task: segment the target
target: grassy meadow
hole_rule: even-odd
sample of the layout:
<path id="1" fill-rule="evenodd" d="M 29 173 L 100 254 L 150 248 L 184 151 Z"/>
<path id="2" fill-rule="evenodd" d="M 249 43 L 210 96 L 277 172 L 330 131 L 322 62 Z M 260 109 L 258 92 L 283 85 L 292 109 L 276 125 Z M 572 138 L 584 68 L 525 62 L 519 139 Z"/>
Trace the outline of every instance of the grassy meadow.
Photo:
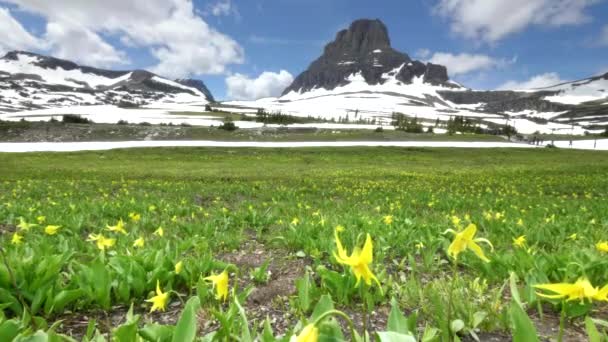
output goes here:
<path id="1" fill-rule="evenodd" d="M 0 341 L 288 341 L 549 341 L 606 341 L 608 304 L 608 156 L 605 152 L 546 149 L 316 148 L 310 149 L 168 148 L 68 153 L 0 154 L 0 233 L 2 257 L 0 264 Z"/>

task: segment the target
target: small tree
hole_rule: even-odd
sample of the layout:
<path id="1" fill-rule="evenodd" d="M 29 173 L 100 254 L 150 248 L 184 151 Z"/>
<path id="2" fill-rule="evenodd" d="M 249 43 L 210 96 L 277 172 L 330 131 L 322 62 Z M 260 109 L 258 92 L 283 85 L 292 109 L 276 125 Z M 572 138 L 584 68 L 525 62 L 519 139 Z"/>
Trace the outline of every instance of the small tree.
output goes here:
<path id="1" fill-rule="evenodd" d="M 238 128 L 235 123 L 231 120 L 229 119 L 227 119 L 223 122 L 224 123 L 217 128 L 222 129 L 228 131 L 234 131 L 238 129 Z"/>

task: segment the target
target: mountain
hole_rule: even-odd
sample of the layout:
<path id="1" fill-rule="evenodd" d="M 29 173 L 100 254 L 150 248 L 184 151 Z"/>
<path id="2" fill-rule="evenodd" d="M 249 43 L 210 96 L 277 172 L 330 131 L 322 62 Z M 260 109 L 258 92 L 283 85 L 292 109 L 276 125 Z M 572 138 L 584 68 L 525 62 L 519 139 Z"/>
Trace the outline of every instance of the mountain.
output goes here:
<path id="1" fill-rule="evenodd" d="M 311 64 L 308 69 L 299 75 L 290 86 L 284 90 L 283 96 L 293 92 L 301 93 L 320 88 L 330 90 L 349 84 L 349 75 L 360 74 L 367 84 L 373 85 L 384 84 L 391 77 L 404 84 L 412 84 L 414 78 L 421 77 L 424 83 L 449 87 L 459 88 L 459 85 L 449 81 L 446 67 L 439 65 L 412 60 L 407 54 L 394 50 L 391 46 L 387 28 L 380 20 L 373 20 L 361 19 L 352 23 L 348 29 L 338 32 L 334 41 L 325 46 L 323 55 Z"/>
<path id="2" fill-rule="evenodd" d="M 579 134 L 602 131 L 608 124 L 608 74 L 540 89 L 505 91 L 478 91 L 469 89 L 449 79 L 449 72 L 445 66 L 413 60 L 406 54 L 392 48 L 387 27 L 379 20 L 361 19 L 353 22 L 348 28 L 337 33 L 335 40 L 326 45 L 321 56 L 310 64 L 278 98 L 270 98 L 253 101 L 234 101 L 225 104 L 239 110 L 246 108 L 262 108 L 268 111 L 300 116 L 317 116 L 338 121 L 353 121 L 377 124 L 390 124 L 394 113 L 400 113 L 412 118 L 416 118 L 426 126 L 437 126 L 459 116 L 477 123 L 483 129 L 494 130 L 508 124 L 525 134 L 558 132 Z"/>
<path id="3" fill-rule="evenodd" d="M 85 105 L 116 104 L 124 107 L 165 103 L 205 103 L 213 101 L 213 97 L 202 81 L 185 79 L 173 81 L 144 70 L 114 71 L 82 66 L 70 61 L 23 51 L 13 51 L 0 58 L 0 112 L 11 112 L 24 110 Z"/>

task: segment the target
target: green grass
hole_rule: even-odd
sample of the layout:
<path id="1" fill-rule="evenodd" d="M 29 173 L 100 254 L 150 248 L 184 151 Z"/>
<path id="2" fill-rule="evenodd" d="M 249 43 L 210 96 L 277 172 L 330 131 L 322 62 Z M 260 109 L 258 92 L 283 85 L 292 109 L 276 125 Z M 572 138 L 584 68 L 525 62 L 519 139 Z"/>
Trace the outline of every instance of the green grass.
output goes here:
<path id="1" fill-rule="evenodd" d="M 608 284 L 608 255 L 596 250 L 595 243 L 608 240 L 608 156 L 605 152 L 544 149 L 317 148 L 311 149 L 168 148 L 120 150 L 100 152 L 0 154 L 0 218 L 1 242 L 26 302 L 41 301 L 35 313 L 51 322 L 68 311 L 75 315 L 135 303 L 136 310 L 149 310 L 146 302 L 158 279 L 163 289 L 174 289 L 185 296 L 197 294 L 206 299 L 198 278 L 222 271 L 235 252 L 247 252 L 252 239 L 276 262 L 284 263 L 303 275 L 306 269 L 292 263 L 304 254 L 314 285 L 309 294 L 313 304 L 324 294 L 331 295 L 337 307 L 349 312 L 361 310 L 362 299 L 377 308 L 386 308 L 393 297 L 405 312 L 418 311 L 418 325 L 438 328 L 444 341 L 450 339 L 449 321 L 461 319 L 467 328 L 509 336 L 510 321 L 507 312 L 511 298 L 505 286 L 512 271 L 518 276 L 522 299 L 535 317 L 541 305 L 531 286 L 539 283 L 573 281 L 584 274 L 597 286 Z M 354 288 L 354 277 L 331 257 L 335 250 L 334 227 L 343 225 L 342 242 L 349 251 L 362 243 L 367 232 L 374 241 L 374 259 L 371 268 L 382 284 L 382 292 L 374 285 L 366 295 Z M 449 228 L 460 230 L 471 222 L 478 226 L 477 236 L 491 240 L 494 250 L 481 245 L 491 262 L 486 264 L 469 251 L 462 252 L 455 267 L 446 251 L 453 236 L 443 233 Z M 287 299 L 269 298 L 267 302 L 278 315 L 295 318 L 283 333 L 289 333 L 297 321 L 311 314 L 296 293 Z M 5 315 L 14 316 L 19 306 L 6 267 L 0 265 L 0 300 L 14 304 L 4 309 Z M 40 215 L 46 217 L 41 226 L 22 233 L 24 243 L 17 246 L 9 244 L 19 217 L 34 223 Z M 263 286 L 250 280 L 248 267 L 236 262 L 237 273 L 231 274 L 231 287 L 238 277 L 241 288 Z M 93 232 L 117 239 L 115 245 L 103 254 L 86 237 Z M 74 291 L 75 298 L 57 310 L 51 303 L 60 291 Z M 606 304 L 598 303 L 579 309 L 596 318 L 606 317 Z M 116 234 L 104 229 L 124 218 L 128 235 Z M 551 326 L 559 307 L 547 304 L 543 310 Z M 62 225 L 58 235 L 44 235 L 43 227 L 48 224 Z M 136 250 L 131 246 L 137 237 L 146 237 L 146 248 Z M 513 238 L 526 235 L 526 248 L 513 247 Z M 205 311 L 220 305 L 209 297 L 202 302 Z M 173 269 L 176 262 L 183 261 L 185 272 L 177 276 Z M 129 213 L 141 214 L 141 221 L 129 221 Z M 96 290 L 99 283 L 107 284 L 108 293 Z M 253 313 L 259 305 L 247 304 L 245 310 Z M 162 225 L 164 237 L 152 235 Z M 280 281 L 282 273 L 268 284 Z M 108 280 L 95 278 L 100 273 Z"/>

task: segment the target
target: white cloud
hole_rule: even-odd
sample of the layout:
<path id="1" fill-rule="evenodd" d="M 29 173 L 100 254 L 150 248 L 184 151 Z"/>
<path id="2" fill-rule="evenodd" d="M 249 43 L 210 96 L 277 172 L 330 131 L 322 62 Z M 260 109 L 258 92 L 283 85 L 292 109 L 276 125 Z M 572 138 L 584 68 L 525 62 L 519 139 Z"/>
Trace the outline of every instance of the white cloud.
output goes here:
<path id="1" fill-rule="evenodd" d="M 211 5 L 207 8 L 209 8 L 209 12 L 214 16 L 228 16 L 234 13 L 238 13 L 236 11 L 236 6 L 232 4 L 231 0 L 221 0 Z"/>
<path id="2" fill-rule="evenodd" d="M 466 74 L 471 72 L 488 70 L 507 65 L 515 62 L 516 58 L 510 61 L 503 59 L 496 59 L 487 55 L 477 54 L 470 54 L 466 53 L 456 54 L 438 52 L 433 54 L 429 61 L 429 62 L 446 66 L 449 74 L 453 76 L 457 75 Z"/>
<path id="3" fill-rule="evenodd" d="M 447 18 L 450 22 L 452 32 L 470 39 L 478 39 L 490 43 L 498 41 L 509 35 L 523 30 L 532 25 L 555 27 L 580 24 L 590 21 L 591 17 L 586 12 L 587 8 L 601 0 L 511 0 L 507 1 L 501 0 L 440 0 L 433 11 L 437 14 Z"/>
<path id="4" fill-rule="evenodd" d="M 36 37 L 31 34 L 13 17 L 8 9 L 0 8 L 0 35 L 3 39 L 0 39 L 0 53 L 3 54 L 9 50 L 22 50 L 35 49 L 43 46 L 43 43 Z"/>
<path id="5" fill-rule="evenodd" d="M 538 75 L 532 77 L 528 80 L 519 82 L 511 80 L 498 87 L 499 90 L 520 90 L 542 88 L 553 86 L 567 81 L 561 79 L 559 75 L 555 72 L 551 72 Z"/>
<path id="6" fill-rule="evenodd" d="M 417 58 L 424 59 L 428 58 L 431 54 L 431 52 L 429 49 L 423 48 L 422 49 L 418 49 L 415 53 L 415 55 Z"/>
<path id="7" fill-rule="evenodd" d="M 98 35 L 91 31 L 81 27 L 70 27 L 64 24 L 60 24 L 53 22 L 49 22 L 46 27 L 46 38 L 50 45 L 54 56 L 66 59 L 75 60 L 88 65 L 93 65 L 101 67 L 106 67 L 118 64 L 128 64 L 128 59 L 125 53 L 118 51 L 111 45 L 107 43 Z"/>
<path id="8" fill-rule="evenodd" d="M 81 56 L 87 53 L 84 48 L 92 48 L 97 55 L 92 61 L 104 64 L 112 63 L 121 52 L 104 40 L 100 34 L 120 37 L 120 41 L 134 47 L 145 48 L 158 60 L 158 64 L 151 66 L 152 70 L 164 76 L 173 77 L 182 77 L 192 75 L 225 73 L 227 65 L 244 62 L 244 55 L 242 47 L 230 37 L 217 31 L 208 25 L 196 12 L 191 0 L 111 0 L 97 1 L 63 0 L 44 1 L 38 0 L 2 0 L 16 5 L 19 9 L 42 16 L 52 23 L 56 31 L 73 33 L 75 28 L 83 35 L 90 35 L 97 43 L 83 47 Z M 69 41 L 60 39 L 54 42 L 52 52 L 69 51 L 72 46 Z M 101 57 L 104 52 L 108 55 Z"/>
<path id="9" fill-rule="evenodd" d="M 269 72 L 264 72 L 254 79 L 242 74 L 235 74 L 226 78 L 227 94 L 230 99 L 239 100 L 253 100 L 268 97 L 280 96 L 283 90 L 293 82 L 293 76 L 288 72 L 282 69 L 279 73 Z"/>

